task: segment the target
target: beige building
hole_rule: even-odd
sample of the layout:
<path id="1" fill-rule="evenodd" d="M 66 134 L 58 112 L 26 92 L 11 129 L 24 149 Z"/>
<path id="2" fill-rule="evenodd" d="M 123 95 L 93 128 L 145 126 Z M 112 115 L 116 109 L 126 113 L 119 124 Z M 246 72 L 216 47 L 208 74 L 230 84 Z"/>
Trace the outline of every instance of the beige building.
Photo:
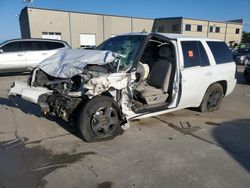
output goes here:
<path id="1" fill-rule="evenodd" d="M 56 10 L 26 7 L 21 12 L 19 19 L 22 38 L 45 38 L 58 39 L 66 41 L 74 48 L 83 47 L 90 47 L 98 45 L 108 38 L 119 34 L 131 32 L 139 32 L 143 31 L 152 32 L 177 33 L 192 36 L 198 36 L 214 38 L 224 40 L 228 43 L 232 41 L 239 43 L 241 40 L 242 29 L 243 27 L 242 20 L 237 20 L 225 22 L 192 19 L 180 17 L 151 19 L 121 16 L 76 12 Z"/>
<path id="2" fill-rule="evenodd" d="M 196 36 L 214 38 L 226 41 L 228 43 L 231 41 L 233 41 L 240 44 L 243 26 L 243 20 L 235 20 L 223 22 L 194 19 L 185 18 L 181 17 L 173 17 L 171 18 L 161 18 L 155 19 L 155 20 L 152 31 L 159 32 L 176 33 L 185 35 L 190 36 Z"/>
<path id="3" fill-rule="evenodd" d="M 88 47 L 95 46 L 101 43 L 105 40 L 113 36 L 124 33 L 131 32 L 139 32 L 144 31 L 151 32 L 154 20 L 153 19 L 130 17 L 99 14 L 94 14 L 78 12 L 74 12 L 54 10 L 47 9 L 33 8 L 25 7 L 21 12 L 19 19 L 22 38 L 44 38 L 59 39 L 67 41 L 73 48 L 84 47 Z"/>

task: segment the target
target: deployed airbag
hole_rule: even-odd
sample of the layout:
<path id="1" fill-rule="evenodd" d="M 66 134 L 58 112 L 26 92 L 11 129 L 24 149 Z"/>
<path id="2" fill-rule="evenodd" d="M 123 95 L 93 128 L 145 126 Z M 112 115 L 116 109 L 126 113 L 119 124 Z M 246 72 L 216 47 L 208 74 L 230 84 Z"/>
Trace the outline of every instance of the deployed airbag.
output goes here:
<path id="1" fill-rule="evenodd" d="M 110 63 L 114 61 L 118 56 L 118 54 L 110 51 L 91 50 L 71 49 L 64 49 L 59 51 L 55 54 L 41 62 L 38 67 L 39 68 L 49 75 L 54 77 L 63 78 L 70 78 L 74 76 L 83 72 L 85 66 L 89 64 L 98 65 L 102 65 Z"/>

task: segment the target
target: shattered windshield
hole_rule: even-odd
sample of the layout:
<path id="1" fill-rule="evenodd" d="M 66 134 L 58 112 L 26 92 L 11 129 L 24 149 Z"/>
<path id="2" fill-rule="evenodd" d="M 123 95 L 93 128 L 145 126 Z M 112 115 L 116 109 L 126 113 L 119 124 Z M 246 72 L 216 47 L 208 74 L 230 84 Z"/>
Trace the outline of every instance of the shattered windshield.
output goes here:
<path id="1" fill-rule="evenodd" d="M 145 36 L 135 35 L 129 35 L 125 36 L 119 36 L 111 38 L 106 41 L 99 46 L 98 45 L 97 50 L 106 50 L 111 51 L 117 53 L 121 55 L 120 60 L 119 71 L 124 71 L 131 67 L 134 62 L 136 55 L 141 45 L 143 40 L 144 40 Z M 116 60 L 114 63 L 114 66 L 118 66 L 118 62 Z"/>

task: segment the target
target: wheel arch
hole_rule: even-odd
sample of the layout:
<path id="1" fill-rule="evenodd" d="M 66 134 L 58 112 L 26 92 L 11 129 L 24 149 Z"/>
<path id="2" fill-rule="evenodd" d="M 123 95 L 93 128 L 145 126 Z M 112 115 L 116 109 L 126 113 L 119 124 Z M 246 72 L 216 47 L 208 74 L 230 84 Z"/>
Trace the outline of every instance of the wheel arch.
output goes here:
<path id="1" fill-rule="evenodd" d="M 203 95 L 201 102 L 200 100 L 200 104 L 201 104 L 208 90 L 212 85 L 216 84 L 220 84 L 222 86 L 223 90 L 223 95 L 225 96 L 227 92 L 227 81 L 225 80 L 219 80 L 221 81 L 217 81 L 210 84 L 207 88 L 204 94 Z"/>
<path id="2" fill-rule="evenodd" d="M 223 89 L 223 92 L 224 96 L 225 96 L 227 92 L 227 86 L 228 88 L 227 83 L 227 81 L 225 80 L 220 80 L 222 81 L 218 81 L 214 83 L 213 84 L 217 83 L 221 85 Z M 212 84 L 209 86 L 210 87 Z"/>

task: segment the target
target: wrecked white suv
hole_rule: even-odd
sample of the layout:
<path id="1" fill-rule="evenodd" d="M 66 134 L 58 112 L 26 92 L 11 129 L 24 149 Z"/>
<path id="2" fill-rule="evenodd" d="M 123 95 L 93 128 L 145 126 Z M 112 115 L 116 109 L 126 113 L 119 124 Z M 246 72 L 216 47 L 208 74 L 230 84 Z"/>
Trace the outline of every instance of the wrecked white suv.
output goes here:
<path id="1" fill-rule="evenodd" d="M 18 81 L 13 83 L 9 95 L 17 95 L 40 106 L 43 112 L 55 115 L 69 121 L 75 121 L 84 140 L 93 141 L 112 138 L 128 127 L 127 120 L 148 117 L 189 107 L 197 107 L 201 112 L 218 110 L 224 97 L 232 92 L 236 84 L 235 74 L 236 66 L 227 45 L 222 41 L 204 38 L 185 37 L 180 35 L 157 33 L 131 33 L 110 38 L 103 43 L 94 50 L 86 50 L 70 49 L 62 50 L 42 62 L 32 73 L 27 83 Z"/>

